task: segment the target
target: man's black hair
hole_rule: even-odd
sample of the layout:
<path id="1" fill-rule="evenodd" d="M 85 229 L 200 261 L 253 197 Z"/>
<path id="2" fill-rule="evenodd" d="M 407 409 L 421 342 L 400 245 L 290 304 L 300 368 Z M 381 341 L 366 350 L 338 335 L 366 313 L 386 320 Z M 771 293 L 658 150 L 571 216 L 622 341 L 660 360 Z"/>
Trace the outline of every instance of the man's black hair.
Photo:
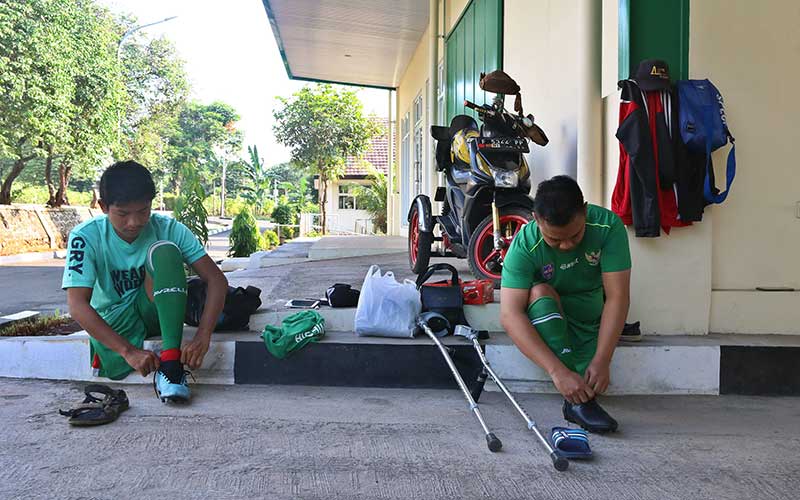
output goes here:
<path id="1" fill-rule="evenodd" d="M 582 192 L 577 182 L 569 176 L 559 175 L 542 182 L 538 185 L 534 201 L 534 211 L 539 218 L 554 226 L 566 226 L 573 220 L 576 215 L 583 213 L 585 204 Z"/>
<path id="2" fill-rule="evenodd" d="M 155 198 L 156 192 L 154 183 L 150 173 L 143 165 L 131 160 L 115 163 L 105 170 L 100 179 L 99 190 L 100 199 L 109 207 L 114 204 L 120 205 L 132 202 L 151 201 Z"/>

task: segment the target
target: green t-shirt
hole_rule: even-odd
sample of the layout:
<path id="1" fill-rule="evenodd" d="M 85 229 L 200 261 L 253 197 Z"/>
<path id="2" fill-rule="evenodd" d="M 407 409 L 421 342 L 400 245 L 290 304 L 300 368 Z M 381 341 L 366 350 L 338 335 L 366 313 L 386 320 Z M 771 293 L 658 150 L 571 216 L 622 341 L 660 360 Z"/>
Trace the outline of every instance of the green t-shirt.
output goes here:
<path id="1" fill-rule="evenodd" d="M 105 215 L 94 218 L 75 227 L 70 233 L 68 244 L 68 253 L 62 281 L 62 288 L 81 287 L 93 288 L 91 305 L 107 323 L 112 323 L 132 305 L 137 293 L 145 278 L 145 265 L 148 249 L 156 241 L 167 240 L 175 243 L 179 248 L 186 263 L 191 265 L 207 253 L 188 228 L 173 218 L 153 213 L 150 220 L 134 242 L 128 243 L 118 236 Z"/>
<path id="2" fill-rule="evenodd" d="M 604 208 L 589 204 L 587 208 L 586 227 L 583 239 L 575 249 L 565 252 L 553 249 L 545 242 L 535 221 L 530 222 L 515 236 L 504 260 L 501 285 L 507 288 L 529 289 L 540 283 L 548 283 L 559 293 L 566 314 L 572 319 L 583 322 L 594 323 L 599 322 L 604 301 L 603 292 L 602 273 L 622 271 L 632 268 L 627 233 L 623 224 L 616 214 Z"/>

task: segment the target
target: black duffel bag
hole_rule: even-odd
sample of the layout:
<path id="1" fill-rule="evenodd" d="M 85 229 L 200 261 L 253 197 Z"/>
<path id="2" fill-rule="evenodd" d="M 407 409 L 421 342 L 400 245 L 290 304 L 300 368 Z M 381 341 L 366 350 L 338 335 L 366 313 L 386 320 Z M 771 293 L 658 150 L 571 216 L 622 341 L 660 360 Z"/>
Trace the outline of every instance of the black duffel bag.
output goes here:
<path id="1" fill-rule="evenodd" d="M 229 287 L 226 296 L 224 308 L 218 319 L 214 331 L 244 330 L 248 327 L 250 316 L 261 306 L 260 289 L 252 286 L 245 287 Z M 200 277 L 194 276 L 187 280 L 187 302 L 184 322 L 191 326 L 198 326 L 202 315 L 207 293 L 207 285 Z"/>

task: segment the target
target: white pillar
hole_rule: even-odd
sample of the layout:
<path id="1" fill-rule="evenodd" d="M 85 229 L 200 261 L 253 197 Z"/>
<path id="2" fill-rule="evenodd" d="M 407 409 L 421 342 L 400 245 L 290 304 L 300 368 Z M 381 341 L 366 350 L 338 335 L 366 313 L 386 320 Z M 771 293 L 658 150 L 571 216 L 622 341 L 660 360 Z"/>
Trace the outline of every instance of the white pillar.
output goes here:
<path id="1" fill-rule="evenodd" d="M 396 217 L 394 206 L 394 180 L 393 176 L 394 170 L 394 140 L 392 122 L 392 90 L 387 90 L 388 122 L 387 128 L 388 148 L 388 157 L 387 188 L 387 200 L 386 204 L 387 212 L 387 220 L 386 229 L 387 235 L 393 234 L 394 230 L 394 221 Z"/>
<path id="2" fill-rule="evenodd" d="M 602 99 L 601 94 L 601 24 L 602 0 L 578 0 L 578 105 L 577 130 L 578 134 L 577 149 L 577 179 L 587 202 L 602 205 L 603 201 Z"/>
<path id="3" fill-rule="evenodd" d="M 430 91 L 428 94 L 429 121 L 426 128 L 423 132 L 424 149 L 426 155 L 423 159 L 423 168 L 427 168 L 428 182 L 430 189 L 429 195 L 432 201 L 438 184 L 438 175 L 432 159 L 434 155 L 429 131 L 431 125 L 438 125 L 438 101 L 437 97 L 438 87 L 438 60 L 439 0 L 429 0 L 429 73 Z"/>

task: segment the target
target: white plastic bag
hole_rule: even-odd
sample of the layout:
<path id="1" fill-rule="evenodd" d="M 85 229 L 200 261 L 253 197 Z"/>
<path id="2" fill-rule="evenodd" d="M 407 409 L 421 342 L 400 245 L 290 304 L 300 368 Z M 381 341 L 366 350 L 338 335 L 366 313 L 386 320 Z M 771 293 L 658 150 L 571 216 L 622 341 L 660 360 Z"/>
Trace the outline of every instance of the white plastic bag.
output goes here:
<path id="1" fill-rule="evenodd" d="M 405 280 L 402 284 L 396 281 L 392 272 L 382 275 L 379 267 L 373 264 L 368 271 L 362 286 L 355 317 L 355 331 L 358 336 L 372 336 L 413 338 L 415 333 L 415 321 L 421 310 L 421 303 L 419 294 L 413 281 Z"/>

